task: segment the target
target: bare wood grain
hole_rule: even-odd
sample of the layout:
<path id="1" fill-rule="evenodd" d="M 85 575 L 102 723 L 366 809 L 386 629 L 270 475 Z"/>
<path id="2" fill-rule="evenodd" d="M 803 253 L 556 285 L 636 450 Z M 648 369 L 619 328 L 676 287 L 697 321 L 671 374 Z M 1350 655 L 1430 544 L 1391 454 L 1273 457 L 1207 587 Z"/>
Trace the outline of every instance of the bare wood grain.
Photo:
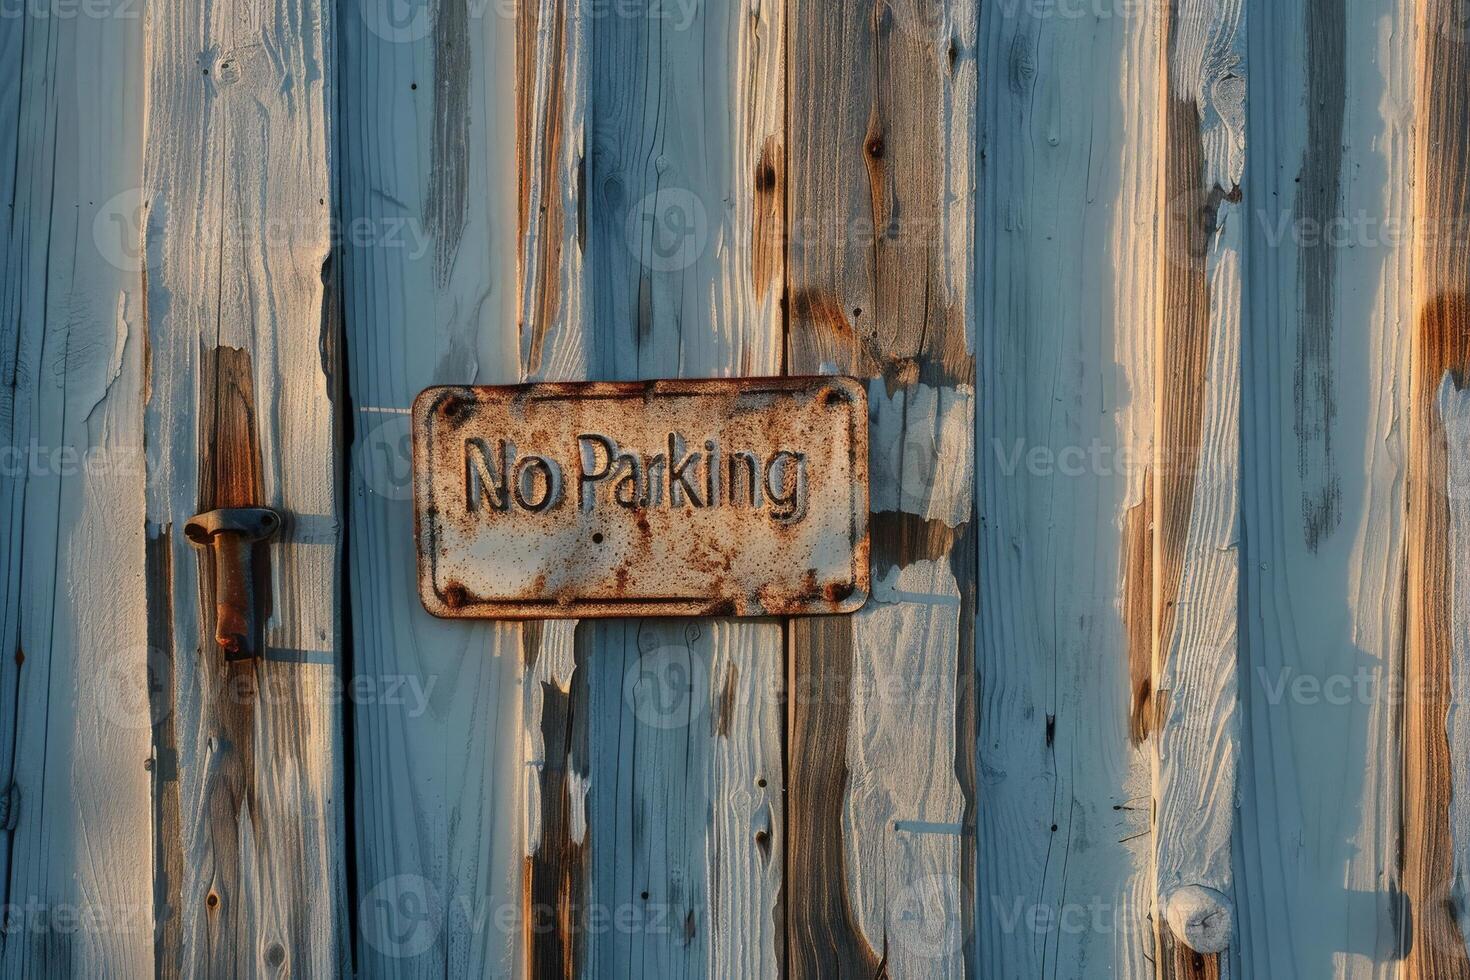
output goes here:
<path id="1" fill-rule="evenodd" d="M 1218 954 L 1228 947 L 1233 925 L 1231 852 L 1237 745 L 1237 596 L 1239 532 L 1239 383 L 1242 312 L 1242 190 L 1245 156 L 1244 8 L 1238 0 L 1171 0 L 1164 28 L 1160 199 L 1162 268 L 1155 340 L 1154 591 L 1154 773 L 1158 967 L 1160 976 L 1214 975 L 1225 966 L 1211 958 L 1175 955 L 1176 943 L 1198 953 Z"/>
<path id="2" fill-rule="evenodd" d="M 1404 704 L 1403 881 L 1413 926 L 1401 975 L 1411 978 L 1470 977 L 1470 959 L 1456 913 L 1456 869 L 1465 866 L 1455 849 L 1464 847 L 1470 831 L 1451 822 L 1452 801 L 1468 788 L 1454 785 L 1447 717 L 1458 650 L 1453 618 L 1456 583 L 1451 501 L 1465 491 L 1450 483 L 1449 456 L 1463 453 L 1463 446 L 1449 446 L 1443 407 L 1453 403 L 1470 382 L 1470 300 L 1465 293 L 1470 271 L 1470 240 L 1464 233 L 1470 218 L 1470 128 L 1466 124 L 1465 92 L 1470 85 L 1470 42 L 1464 6 L 1451 0 L 1424 0 L 1417 7 L 1418 59 L 1415 180 L 1417 325 L 1412 336 L 1408 420 L 1407 618 L 1404 675 L 1409 696 Z"/>
<path id="3" fill-rule="evenodd" d="M 928 632 L 879 604 L 854 620 L 794 620 L 789 632 L 786 898 L 789 974 L 798 977 L 876 973 L 880 962 L 895 976 L 953 976 L 973 972 L 974 730 L 973 620 L 975 567 L 968 506 L 955 526 L 948 500 L 931 507 L 933 490 L 960 486 L 969 497 L 974 449 L 970 437 L 939 447 L 935 420 L 918 411 L 911 425 L 894 426 L 902 485 L 923 488 L 917 500 L 890 487 L 875 487 L 874 499 L 894 498 L 897 509 L 874 517 L 872 551 L 875 581 L 891 581 L 925 560 L 944 567 L 948 584 L 890 597 L 903 608 L 952 591 L 961 628 L 928 646 Z M 978 9 L 968 2 L 868 6 L 801 0 L 788 11 L 788 372 L 872 375 L 875 400 L 904 394 L 906 405 L 923 400 L 923 385 L 973 399 L 973 266 Z M 862 750 L 885 737 L 880 691 L 912 690 L 916 678 L 937 695 L 916 717 L 912 741 L 934 747 L 919 760 Z M 936 478 L 940 459 L 966 473 L 961 481 Z M 922 841 L 910 835 L 913 825 L 933 834 Z M 873 458 L 882 460 L 889 447 L 875 444 Z"/>
<path id="4" fill-rule="evenodd" d="M 146 513 L 151 537 L 171 543 L 172 582 L 150 581 L 150 590 L 166 589 L 170 609 L 179 815 L 178 839 L 160 842 L 182 853 L 178 893 L 179 947 L 162 953 L 161 971 L 192 975 L 278 972 L 324 977 L 343 969 L 347 954 L 340 730 L 335 686 L 339 657 L 335 424 L 337 320 L 331 286 L 331 17 L 317 9 L 287 2 L 259 7 L 231 3 L 149 8 L 144 177 L 147 308 L 151 388 L 145 421 L 150 448 Z M 207 572 L 177 529 L 204 507 L 250 502 L 276 507 L 285 517 L 283 532 L 268 550 L 266 658 L 225 668 L 212 639 Z"/>

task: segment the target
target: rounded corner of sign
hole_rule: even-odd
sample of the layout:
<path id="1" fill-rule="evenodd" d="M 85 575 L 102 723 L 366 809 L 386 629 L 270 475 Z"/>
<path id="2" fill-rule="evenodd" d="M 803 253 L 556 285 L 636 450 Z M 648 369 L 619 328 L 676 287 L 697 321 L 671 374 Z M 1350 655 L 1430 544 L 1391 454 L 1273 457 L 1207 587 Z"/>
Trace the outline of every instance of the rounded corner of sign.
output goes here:
<path id="1" fill-rule="evenodd" d="M 450 397 L 465 397 L 466 390 L 463 386 L 449 385 L 438 385 L 423 389 L 414 399 L 411 410 L 413 419 L 427 419 L 443 401 Z"/>
<path id="2" fill-rule="evenodd" d="M 444 599 L 430 582 L 422 582 L 419 591 L 419 597 L 424 610 L 436 618 L 450 620 L 462 618 Z"/>
<path id="3" fill-rule="evenodd" d="M 830 377 L 830 383 L 844 391 L 855 405 L 866 408 L 867 396 L 867 386 L 864 380 L 854 376 L 843 375 Z"/>
<path id="4" fill-rule="evenodd" d="M 860 611 L 867 603 L 871 596 L 869 582 L 864 581 L 856 584 L 852 593 L 837 605 L 834 612 L 839 615 L 849 615 Z"/>

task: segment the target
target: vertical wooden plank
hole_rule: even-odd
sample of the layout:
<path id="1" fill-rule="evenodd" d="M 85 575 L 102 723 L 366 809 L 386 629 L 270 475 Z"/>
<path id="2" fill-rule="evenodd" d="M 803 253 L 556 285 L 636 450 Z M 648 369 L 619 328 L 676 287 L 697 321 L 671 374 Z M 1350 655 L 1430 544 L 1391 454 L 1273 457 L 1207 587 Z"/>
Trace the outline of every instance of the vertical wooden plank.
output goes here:
<path id="1" fill-rule="evenodd" d="M 1400 424 L 1409 351 L 1403 325 L 1413 322 L 1412 242 L 1407 234 L 1413 188 L 1414 8 L 1403 0 L 1303 2 L 1251 4 L 1250 162 L 1247 167 L 1249 317 L 1242 374 L 1242 514 L 1248 532 L 1242 546 L 1242 746 L 1236 888 L 1241 972 L 1250 976 L 1397 977 L 1403 906 L 1398 884 L 1401 659 L 1403 638 L 1405 425 Z"/>
<path id="2" fill-rule="evenodd" d="M 742 1 L 726 4 L 637 4 L 593 21 L 590 67 L 593 80 L 588 171 L 588 260 L 593 294 L 597 377 L 613 379 L 780 374 L 784 169 L 784 12 L 781 4 Z M 587 692 L 573 704 L 589 716 L 588 826 L 592 855 L 588 908 L 630 918 L 633 927 L 588 931 L 588 976 L 770 976 L 778 972 L 783 950 L 778 915 L 782 839 L 782 629 L 775 623 L 641 620 L 585 626 Z"/>
<path id="3" fill-rule="evenodd" d="M 520 358 L 526 380 L 574 380 L 588 376 L 593 348 L 586 266 L 590 26 L 586 0 L 531 0 L 520 5 L 516 30 L 516 91 L 518 236 L 517 297 Z M 592 913 L 588 907 L 590 863 L 587 810 L 589 759 L 585 664 L 588 637 L 572 622 L 554 622 L 526 630 L 522 679 L 525 798 L 521 915 L 526 976 L 584 976 Z M 612 927 L 608 917 L 597 928 Z"/>
<path id="4" fill-rule="evenodd" d="M 139 257 L 141 22 L 106 3 L 86 17 L 37 16 L 38 8 L 8 9 L 0 25 L 0 328 L 0 532 L 5 602 L 0 607 L 0 878 L 7 918 L 1 970 L 7 975 L 140 975 L 153 965 L 148 780 L 150 707 L 143 579 L 143 454 L 144 340 Z"/>
<path id="5" fill-rule="evenodd" d="M 357 968 L 364 977 L 518 976 L 522 945 L 522 665 L 523 629 L 514 625 L 447 623 L 430 618 L 417 599 L 412 523 L 409 406 L 419 390 L 437 383 L 514 383 L 523 377 L 517 321 L 516 35 L 513 6 L 463 3 L 420 5 L 354 0 L 343 5 L 339 33 L 343 275 L 353 468 L 349 481 L 351 672 L 367 695 L 347 700 L 351 712 L 356 943 Z"/>
<path id="6" fill-rule="evenodd" d="M 522 14 L 522 312 L 527 366 L 539 376 L 566 376 L 554 353 L 575 342 L 592 353 L 585 370 L 609 379 L 780 373 L 784 152 L 781 5 L 743 2 L 716 6 L 674 3 L 580 8 L 543 4 L 532 23 Z M 531 972 L 590 976 L 773 975 L 782 959 L 778 911 L 781 843 L 781 630 L 776 624 L 639 621 L 580 625 L 572 642 L 561 624 L 542 637 L 528 680 L 527 734 L 540 775 L 531 785 L 527 919 L 546 923 L 528 938 Z M 575 123 L 582 131 L 544 122 L 573 83 L 587 85 Z"/>
<path id="7" fill-rule="evenodd" d="M 1238 0 L 1170 0 L 1163 40 L 1164 83 L 1160 214 L 1163 266 L 1155 341 L 1154 628 L 1153 675 L 1156 929 L 1161 940 L 1157 963 L 1161 976 L 1221 975 L 1224 965 L 1214 956 L 1228 948 L 1233 924 L 1232 835 L 1238 731 L 1237 666 L 1240 354 L 1242 306 L 1241 243 L 1244 235 L 1245 85 L 1243 4 Z"/>
<path id="8" fill-rule="evenodd" d="M 867 608 L 850 619 L 794 620 L 789 630 L 786 891 L 788 974 L 797 977 L 848 975 L 953 976 L 973 973 L 974 861 L 974 664 L 975 552 L 972 538 L 974 333 L 973 264 L 978 10 L 969 0 L 868 5 L 800 0 L 788 6 L 788 372 L 870 375 L 874 435 L 872 556 L 876 594 Z"/>
<path id="9" fill-rule="evenodd" d="M 983 158 L 977 251 L 979 319 L 978 499 L 980 567 L 976 665 L 986 691 L 980 715 L 976 940 L 980 976 L 1140 976 L 1147 972 L 1155 944 L 1149 924 L 1149 760 L 1142 743 L 1151 658 L 1148 486 L 1152 438 L 1149 349 L 1155 286 L 1156 145 L 1160 83 L 1155 5 L 1109 7 L 1112 17 L 1070 16 L 1056 6 L 996 4 L 981 9 Z M 1136 710 L 1129 705 L 1133 668 L 1142 665 Z"/>
<path id="10" fill-rule="evenodd" d="M 1463 562 L 1453 549 L 1464 533 L 1462 501 L 1468 490 L 1451 479 L 1464 473 L 1464 390 L 1470 386 L 1470 300 L 1465 293 L 1470 271 L 1470 240 L 1464 232 L 1470 219 L 1470 128 L 1466 124 L 1466 94 L 1470 89 L 1470 33 L 1464 5 L 1453 0 L 1422 0 L 1417 9 L 1419 32 L 1415 180 L 1417 328 L 1412 336 L 1408 474 L 1406 691 L 1403 799 L 1405 893 L 1412 912 L 1412 932 L 1401 975 L 1411 978 L 1470 977 L 1466 940 L 1464 868 L 1470 831 L 1460 797 L 1467 792 L 1464 735 L 1454 695 L 1464 691 L 1466 644 L 1462 597 L 1465 586 L 1455 573 Z"/>
<path id="11" fill-rule="evenodd" d="M 330 263 L 332 51 L 330 11 L 285 0 L 278 4 L 212 3 L 148 8 L 144 188 L 149 364 L 147 514 L 149 536 L 170 545 L 171 579 L 151 580 L 148 588 L 170 603 L 175 744 L 157 750 L 174 755 L 178 782 L 179 835 L 162 841 L 161 863 L 182 868 L 177 905 L 160 911 L 168 930 L 178 918 L 179 948 L 162 951 L 159 971 L 166 974 L 275 973 L 327 976 L 346 969 L 341 752 L 337 690 L 340 649 L 335 425 L 338 324 Z M 179 531 L 200 510 L 248 503 L 274 506 L 285 517 L 281 533 L 266 549 L 266 656 L 227 665 L 212 641 L 213 591 L 209 571 Z"/>

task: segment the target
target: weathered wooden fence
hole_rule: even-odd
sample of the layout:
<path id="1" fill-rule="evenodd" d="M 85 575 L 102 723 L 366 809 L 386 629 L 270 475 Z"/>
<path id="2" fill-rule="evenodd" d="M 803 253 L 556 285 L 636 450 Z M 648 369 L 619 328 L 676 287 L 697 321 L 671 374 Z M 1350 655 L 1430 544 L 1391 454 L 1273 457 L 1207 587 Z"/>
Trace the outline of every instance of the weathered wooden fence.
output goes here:
<path id="1" fill-rule="evenodd" d="M 0 904 L 2 975 L 1189 977 L 1470 978 L 1470 739 L 1461 707 L 1470 671 L 1470 7 L 1457 0 L 0 0 L 0 529 Z M 469 625 L 427 617 L 414 590 L 408 404 L 429 384 L 844 373 L 871 379 L 874 597 L 854 617 L 777 621 L 651 621 Z M 213 647 L 211 566 L 181 531 L 195 512 L 247 503 L 278 507 L 287 524 L 270 548 L 268 656 L 228 665 Z"/>

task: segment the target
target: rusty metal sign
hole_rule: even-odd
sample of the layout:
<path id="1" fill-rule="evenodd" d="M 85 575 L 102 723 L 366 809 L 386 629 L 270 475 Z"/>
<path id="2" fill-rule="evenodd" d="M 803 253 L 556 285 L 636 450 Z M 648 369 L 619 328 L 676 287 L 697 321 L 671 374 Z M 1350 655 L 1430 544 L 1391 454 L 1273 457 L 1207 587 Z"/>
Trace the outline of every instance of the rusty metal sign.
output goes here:
<path id="1" fill-rule="evenodd" d="M 432 614 L 450 618 L 578 618 L 632 616 L 746 616 L 844 613 L 860 608 L 869 593 L 867 395 L 860 381 L 824 377 L 631 383 L 543 384 L 509 387 L 439 387 L 423 391 L 413 407 L 415 505 L 421 601 Z"/>

